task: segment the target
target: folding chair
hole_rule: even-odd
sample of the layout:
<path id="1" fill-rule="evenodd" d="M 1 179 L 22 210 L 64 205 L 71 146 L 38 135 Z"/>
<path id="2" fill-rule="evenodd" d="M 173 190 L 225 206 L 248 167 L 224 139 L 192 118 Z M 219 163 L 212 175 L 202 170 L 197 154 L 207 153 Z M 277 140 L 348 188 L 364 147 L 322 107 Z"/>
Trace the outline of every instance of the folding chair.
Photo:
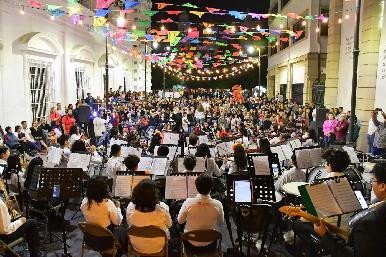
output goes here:
<path id="1" fill-rule="evenodd" d="M 168 255 L 168 239 L 165 231 L 160 228 L 155 226 L 151 226 L 141 227 L 130 226 L 128 230 L 128 253 L 130 257 L 130 255 L 139 256 L 152 256 L 167 257 Z M 143 253 L 136 250 L 132 245 L 130 238 L 130 236 L 132 236 L 145 239 L 160 238 L 164 238 L 165 243 L 164 247 L 160 252 L 154 253 Z"/>
<path id="2" fill-rule="evenodd" d="M 20 257 L 20 255 L 13 250 L 14 247 L 19 244 L 23 242 L 25 240 L 21 237 L 8 244 L 1 240 L 0 241 L 0 254 L 4 254 L 4 253 L 8 252 L 12 253 L 14 257 Z"/>
<path id="3" fill-rule="evenodd" d="M 247 256 L 250 256 L 251 236 L 252 233 L 262 233 L 262 243 L 260 251 L 259 256 L 262 254 L 267 237 L 268 229 L 269 224 L 272 222 L 274 215 L 274 208 L 269 204 L 255 204 L 253 205 L 241 205 L 236 207 L 236 221 L 238 237 L 240 248 L 240 252 L 242 252 L 242 236 L 243 232 L 247 233 L 248 240 L 247 245 Z"/>
<path id="4" fill-rule="evenodd" d="M 80 229 L 84 235 L 82 245 L 81 253 L 81 257 L 83 257 L 85 249 L 94 251 L 98 252 L 102 254 L 108 254 L 115 257 L 118 249 L 120 245 L 118 241 L 111 232 L 107 229 L 95 224 L 91 224 L 84 222 L 80 222 L 78 225 Z"/>
<path id="5" fill-rule="evenodd" d="M 222 256 L 221 248 L 222 236 L 220 232 L 216 230 L 212 229 L 207 229 L 209 230 L 197 230 L 186 232 L 182 235 L 181 239 L 180 250 L 180 256 L 183 257 L 193 257 L 197 256 L 204 257 L 217 257 Z M 184 241 L 188 241 L 189 240 L 199 242 L 215 242 L 216 240 L 217 246 L 217 247 L 211 251 L 205 252 L 196 253 L 189 250 L 184 246 Z"/>

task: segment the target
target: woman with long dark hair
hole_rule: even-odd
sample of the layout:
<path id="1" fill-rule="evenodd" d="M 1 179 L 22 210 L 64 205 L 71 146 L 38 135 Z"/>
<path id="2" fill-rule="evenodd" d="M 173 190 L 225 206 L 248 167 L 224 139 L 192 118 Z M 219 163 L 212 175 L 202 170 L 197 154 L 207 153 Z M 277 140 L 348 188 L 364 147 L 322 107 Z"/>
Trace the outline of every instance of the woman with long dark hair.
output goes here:
<path id="1" fill-rule="evenodd" d="M 158 227 L 168 233 L 168 228 L 173 224 L 169 212 L 169 207 L 164 203 L 159 201 L 158 190 L 155 182 L 149 179 L 144 179 L 135 186 L 132 193 L 132 202 L 128 205 L 126 213 L 127 223 L 137 227 L 154 226 Z M 159 252 L 164 248 L 165 242 L 164 238 L 153 238 L 144 240 L 143 238 L 130 237 L 131 244 L 135 250 L 143 253 L 150 254 Z"/>
<path id="2" fill-rule="evenodd" d="M 221 170 L 225 171 L 229 174 L 236 173 L 242 173 L 246 172 L 247 168 L 247 155 L 244 146 L 241 144 L 236 144 L 233 146 L 234 154 L 234 159 L 233 161 L 229 161 L 226 159 L 224 159 L 224 162 L 221 168 Z"/>
<path id="3" fill-rule="evenodd" d="M 212 158 L 210 151 L 210 149 L 208 145 L 204 143 L 201 143 L 197 148 L 197 150 L 195 156 L 197 157 L 201 157 L 206 158 L 206 173 L 210 175 L 221 176 L 223 172 L 222 171 L 218 166 L 216 163 L 214 158 Z"/>

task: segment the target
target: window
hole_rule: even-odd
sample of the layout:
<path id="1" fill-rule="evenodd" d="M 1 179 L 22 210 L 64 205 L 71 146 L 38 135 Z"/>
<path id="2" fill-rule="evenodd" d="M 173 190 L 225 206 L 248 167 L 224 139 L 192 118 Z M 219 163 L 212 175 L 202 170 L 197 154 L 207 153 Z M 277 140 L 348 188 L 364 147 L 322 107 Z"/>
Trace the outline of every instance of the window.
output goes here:
<path id="1" fill-rule="evenodd" d="M 304 26 L 303 25 L 301 20 L 297 22 L 293 25 L 293 30 L 295 34 L 292 38 L 292 42 L 295 43 L 305 38 L 306 34 L 306 27 Z"/>
<path id="2" fill-rule="evenodd" d="M 277 53 L 278 51 L 278 45 L 277 47 L 276 42 L 271 42 L 273 43 L 269 43 L 270 51 L 270 55 L 273 55 Z"/>
<path id="3" fill-rule="evenodd" d="M 328 36 L 328 22 L 322 22 L 321 20 L 320 27 L 320 35 L 323 36 Z M 326 17 L 328 17 L 329 13 L 329 9 L 327 8 L 321 8 L 321 14 L 322 14 Z"/>
<path id="4" fill-rule="evenodd" d="M 288 47 L 289 45 L 290 37 L 288 33 L 282 33 L 280 36 L 280 50 L 282 50 Z"/>
<path id="5" fill-rule="evenodd" d="M 137 65 L 139 63 L 136 61 L 134 61 L 134 65 Z"/>
<path id="6" fill-rule="evenodd" d="M 87 75 L 86 74 L 85 69 L 81 67 L 77 67 L 76 69 L 75 67 L 75 73 L 76 91 L 76 96 L 78 101 L 84 99 L 85 99 L 87 93 L 89 93 L 89 80 Z"/>
<path id="7" fill-rule="evenodd" d="M 282 9 L 288 4 L 290 0 L 281 0 L 281 7 Z"/>
<path id="8" fill-rule="evenodd" d="M 43 63 L 32 61 L 28 61 L 29 71 L 29 80 L 31 96 L 31 107 L 33 120 L 42 118 L 43 117 L 47 117 L 47 113 L 49 97 L 48 96 L 49 91 L 48 86 L 48 67 L 47 63 Z"/>
<path id="9" fill-rule="evenodd" d="M 133 72 L 136 73 L 138 72 L 137 69 L 134 69 Z"/>
<path id="10" fill-rule="evenodd" d="M 136 78 L 134 78 L 134 81 L 138 81 L 138 79 Z"/>

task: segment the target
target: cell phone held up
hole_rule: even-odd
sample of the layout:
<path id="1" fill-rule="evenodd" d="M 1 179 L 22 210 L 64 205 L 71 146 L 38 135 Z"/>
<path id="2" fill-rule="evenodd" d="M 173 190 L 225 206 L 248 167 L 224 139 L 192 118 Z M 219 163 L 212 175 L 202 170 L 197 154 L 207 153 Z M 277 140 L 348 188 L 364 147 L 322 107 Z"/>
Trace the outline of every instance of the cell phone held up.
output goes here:
<path id="1" fill-rule="evenodd" d="M 52 198 L 59 199 L 60 197 L 60 185 L 54 185 L 53 188 L 52 194 Z"/>

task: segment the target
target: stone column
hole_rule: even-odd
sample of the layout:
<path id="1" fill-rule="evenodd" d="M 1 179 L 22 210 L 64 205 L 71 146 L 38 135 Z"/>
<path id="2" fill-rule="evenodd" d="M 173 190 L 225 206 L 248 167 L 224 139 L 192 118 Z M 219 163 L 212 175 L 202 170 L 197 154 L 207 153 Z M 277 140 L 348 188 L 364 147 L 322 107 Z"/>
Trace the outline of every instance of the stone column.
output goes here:
<path id="1" fill-rule="evenodd" d="M 367 150 L 367 140 L 366 136 L 367 132 L 368 122 L 370 118 L 370 111 L 374 109 L 375 99 L 375 93 L 377 73 L 379 54 L 381 30 L 380 31 L 381 7 L 381 2 L 377 0 L 362 0 L 362 9 L 360 43 L 359 47 L 360 51 L 358 70 L 358 80 L 357 97 L 356 114 L 361 123 L 362 126 L 358 143 L 358 149 L 365 151 Z"/>
<path id="2" fill-rule="evenodd" d="M 325 94 L 325 104 L 328 108 L 336 106 L 336 100 L 338 92 L 339 65 L 340 56 L 341 38 L 341 25 L 339 22 L 340 15 L 336 14 L 342 12 L 343 4 L 343 0 L 330 0 L 330 13 L 329 22 L 327 53 L 328 52 L 327 58 L 326 71 Z"/>

